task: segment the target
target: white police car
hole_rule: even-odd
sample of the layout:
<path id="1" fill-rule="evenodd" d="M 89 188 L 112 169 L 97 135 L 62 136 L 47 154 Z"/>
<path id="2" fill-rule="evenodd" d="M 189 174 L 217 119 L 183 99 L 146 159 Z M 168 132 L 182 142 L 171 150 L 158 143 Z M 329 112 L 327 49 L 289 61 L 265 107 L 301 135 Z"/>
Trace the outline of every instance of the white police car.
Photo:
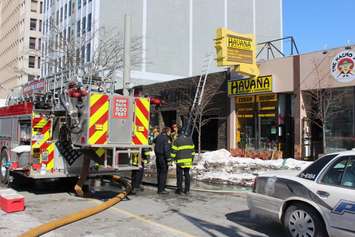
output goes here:
<path id="1" fill-rule="evenodd" d="M 256 178 L 253 192 L 248 194 L 248 205 L 252 215 L 269 217 L 283 224 L 289 236 L 296 237 L 355 237 L 355 150 L 329 154 L 317 160 L 296 176 L 276 175 L 261 175 Z"/>

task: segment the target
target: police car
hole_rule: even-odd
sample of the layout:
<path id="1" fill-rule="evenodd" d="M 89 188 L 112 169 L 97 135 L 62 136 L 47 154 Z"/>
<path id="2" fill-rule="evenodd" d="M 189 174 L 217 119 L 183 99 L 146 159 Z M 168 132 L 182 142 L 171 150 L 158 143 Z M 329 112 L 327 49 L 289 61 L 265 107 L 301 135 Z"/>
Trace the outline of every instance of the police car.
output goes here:
<path id="1" fill-rule="evenodd" d="M 253 190 L 248 196 L 248 205 L 253 216 L 259 216 L 268 217 L 283 224 L 289 236 L 294 237 L 355 237 L 355 150 L 329 154 L 324 156 L 313 163 L 296 176 L 278 175 L 261 175 L 256 178 Z"/>

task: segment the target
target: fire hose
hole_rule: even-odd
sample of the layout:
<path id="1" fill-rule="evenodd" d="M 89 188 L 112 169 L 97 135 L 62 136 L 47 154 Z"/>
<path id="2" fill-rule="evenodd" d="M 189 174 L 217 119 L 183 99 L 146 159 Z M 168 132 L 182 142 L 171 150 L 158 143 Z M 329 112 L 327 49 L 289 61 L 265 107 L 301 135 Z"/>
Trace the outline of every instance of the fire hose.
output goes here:
<path id="1" fill-rule="evenodd" d="M 99 213 L 113 206 L 123 200 L 131 190 L 131 186 L 128 181 L 118 176 L 113 176 L 112 181 L 120 183 L 126 188 L 124 192 L 120 192 L 119 194 L 112 198 L 94 207 L 88 208 L 83 210 L 49 222 L 38 226 L 31 229 L 19 236 L 21 237 L 35 237 L 40 236 L 58 228 L 78 221 L 94 215 Z"/>

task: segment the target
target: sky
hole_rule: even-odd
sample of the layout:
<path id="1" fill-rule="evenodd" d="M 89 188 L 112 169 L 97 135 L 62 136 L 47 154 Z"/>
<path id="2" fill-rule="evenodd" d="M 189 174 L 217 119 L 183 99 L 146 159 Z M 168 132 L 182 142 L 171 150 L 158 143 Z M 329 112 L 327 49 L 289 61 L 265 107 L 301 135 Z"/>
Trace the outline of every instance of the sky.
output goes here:
<path id="1" fill-rule="evenodd" d="M 355 0 L 283 0 L 283 16 L 284 20 L 283 24 L 284 36 L 293 36 L 295 40 L 300 53 L 328 49 L 346 45 L 349 40 L 351 44 L 355 44 Z"/>

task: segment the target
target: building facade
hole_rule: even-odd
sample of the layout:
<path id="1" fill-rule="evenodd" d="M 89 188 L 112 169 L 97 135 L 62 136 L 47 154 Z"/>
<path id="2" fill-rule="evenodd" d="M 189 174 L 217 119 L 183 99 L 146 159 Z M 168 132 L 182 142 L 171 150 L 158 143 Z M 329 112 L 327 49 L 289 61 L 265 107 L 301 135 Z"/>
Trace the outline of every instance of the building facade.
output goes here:
<path id="1" fill-rule="evenodd" d="M 84 34 L 87 39 L 89 29 L 92 33 L 103 28 L 107 31 L 123 34 L 124 28 L 123 18 L 125 14 L 130 14 L 132 21 L 131 28 L 132 38 L 139 39 L 140 53 L 133 55 L 139 63 L 132 69 L 132 79 L 135 84 L 143 84 L 197 75 L 201 74 L 202 62 L 208 53 L 214 54 L 214 44 L 215 32 L 218 27 L 227 27 L 235 31 L 243 33 L 255 33 L 258 42 L 270 40 L 282 37 L 282 0 L 272 0 L 268 1 L 258 0 L 245 1 L 241 0 L 223 0 L 219 1 L 209 0 L 186 0 L 182 1 L 164 0 L 73 0 L 61 0 L 57 1 L 45 0 L 46 9 L 44 23 L 48 25 L 51 20 L 55 23 L 55 27 L 59 28 L 57 34 L 62 33 L 62 37 L 70 34 L 74 37 L 83 37 L 83 30 L 87 29 Z M 88 59 L 93 55 L 100 41 L 99 36 L 96 42 L 90 42 L 90 47 L 82 45 L 78 54 L 82 54 Z M 53 32 L 53 28 L 45 31 L 46 39 L 44 56 L 48 58 L 49 53 L 47 49 L 49 44 L 50 36 Z M 210 70 L 211 72 L 222 71 L 213 65 Z M 42 72 L 45 76 L 49 74 L 50 69 L 44 68 Z M 117 73 L 117 81 L 122 78 L 121 73 Z M 90 48 L 89 56 L 87 56 L 88 48 Z M 89 25 L 93 28 L 88 29 Z"/>
<path id="2" fill-rule="evenodd" d="M 11 93 L 11 89 L 35 78 L 40 76 L 40 67 L 41 57 L 40 52 L 41 48 L 43 0 L 22 1 L 18 0 L 4 0 L 0 2 L 0 98 L 4 98 Z"/>
<path id="3" fill-rule="evenodd" d="M 248 83 L 250 79 L 230 78 L 232 93 L 230 97 L 230 110 L 228 122 L 228 148 L 234 148 L 238 147 L 249 150 L 266 151 L 282 151 L 284 157 L 292 157 L 310 159 L 315 159 L 321 154 L 342 150 L 346 150 L 355 147 L 355 104 L 354 100 L 355 72 L 355 58 L 354 45 L 323 51 L 319 51 L 283 58 L 266 61 L 259 65 L 261 77 L 266 76 L 271 78 L 270 83 Z"/>

